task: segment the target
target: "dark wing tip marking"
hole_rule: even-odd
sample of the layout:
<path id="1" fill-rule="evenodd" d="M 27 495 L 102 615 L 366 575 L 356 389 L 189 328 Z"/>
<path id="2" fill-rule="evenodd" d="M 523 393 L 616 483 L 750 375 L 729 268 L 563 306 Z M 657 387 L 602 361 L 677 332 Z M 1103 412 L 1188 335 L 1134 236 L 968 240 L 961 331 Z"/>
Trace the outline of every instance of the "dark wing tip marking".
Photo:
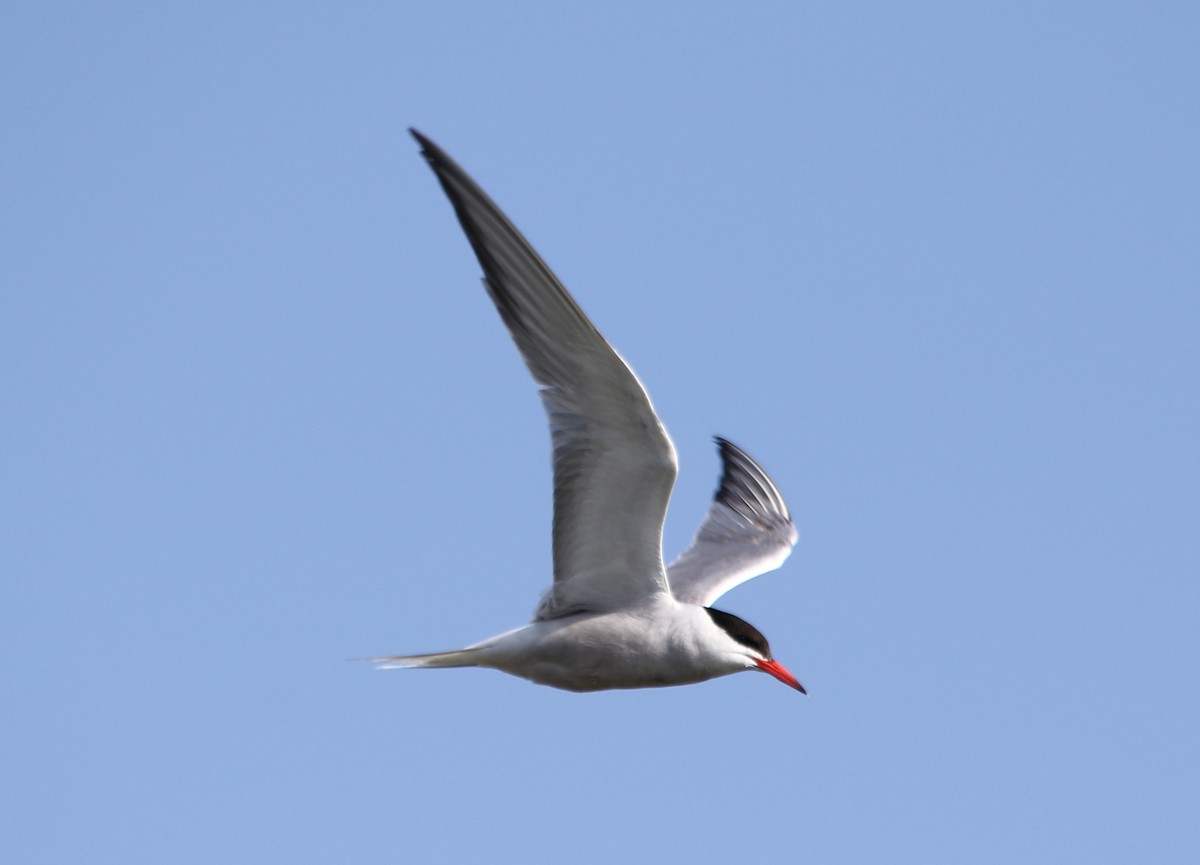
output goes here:
<path id="1" fill-rule="evenodd" d="M 529 324 L 522 312 L 521 302 L 511 288 L 509 280 L 504 278 L 505 269 L 499 257 L 499 244 L 507 246 L 510 254 L 543 271 L 542 277 L 558 282 L 533 249 L 492 200 L 456 162 L 434 142 L 412 126 L 407 130 L 420 146 L 420 154 L 431 168 L 451 203 L 460 224 L 485 274 L 483 282 L 505 324 L 515 335 L 528 329 Z"/>
<path id="2" fill-rule="evenodd" d="M 505 324 L 519 341 L 535 339 L 532 332 L 547 330 L 547 318 L 554 316 L 555 310 L 588 338 L 604 341 L 597 330 L 540 256 L 503 212 L 466 171 L 432 140 L 410 126 L 408 131 L 421 147 L 420 153 L 434 173 L 452 205 L 459 222 L 484 272 L 484 284 Z M 544 384 L 545 369 L 534 371 L 535 379 Z M 533 362 L 526 353 L 527 364 Z"/>
<path id="3" fill-rule="evenodd" d="M 423 150 L 437 151 L 438 149 L 435 144 L 414 127 L 408 127 L 409 134 L 416 140 Z"/>
<path id="4" fill-rule="evenodd" d="M 431 140 L 425 136 L 414 127 L 409 127 L 408 132 L 416 141 L 420 147 L 421 156 L 432 166 L 436 168 L 436 163 L 440 161 L 453 165 L 453 161 Z"/>
<path id="5" fill-rule="evenodd" d="M 764 470 L 743 450 L 723 437 L 715 436 L 714 440 L 718 445 L 723 467 L 719 486 L 714 497 L 716 501 L 728 507 L 747 521 L 767 526 L 777 525 L 780 521 L 791 524 L 791 515 L 782 494 Z"/>

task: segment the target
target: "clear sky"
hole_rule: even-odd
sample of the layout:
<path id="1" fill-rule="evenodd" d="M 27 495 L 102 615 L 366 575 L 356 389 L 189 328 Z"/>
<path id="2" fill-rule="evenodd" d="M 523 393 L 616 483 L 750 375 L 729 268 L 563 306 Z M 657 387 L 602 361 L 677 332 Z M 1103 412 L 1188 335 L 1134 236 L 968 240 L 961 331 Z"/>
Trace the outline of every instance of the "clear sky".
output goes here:
<path id="1" fill-rule="evenodd" d="M 0 643 L 4 672 L 0 860 L 16 863 L 610 863 L 614 862 L 1015 863 L 1197 862 L 1200 462 L 1200 7 L 1193 3 L 38 3 L 16 0 L 0 9 L 0 212 L 4 275 L 0 303 Z M 525 622 L 549 577 L 549 443 L 534 387 L 478 282 L 479 269 L 445 199 L 404 128 L 430 134 L 477 178 L 529 237 L 644 381 L 678 447 L 682 470 L 665 536 L 669 557 L 688 543 L 717 481 L 713 433 L 730 437 L 766 465 L 790 501 L 802 538 L 786 567 L 727 594 L 719 605 L 755 624 L 812 694 L 807 699 L 763 675 L 740 675 L 688 688 L 573 695 L 483 670 L 377 672 L 350 657 L 456 648 Z"/>

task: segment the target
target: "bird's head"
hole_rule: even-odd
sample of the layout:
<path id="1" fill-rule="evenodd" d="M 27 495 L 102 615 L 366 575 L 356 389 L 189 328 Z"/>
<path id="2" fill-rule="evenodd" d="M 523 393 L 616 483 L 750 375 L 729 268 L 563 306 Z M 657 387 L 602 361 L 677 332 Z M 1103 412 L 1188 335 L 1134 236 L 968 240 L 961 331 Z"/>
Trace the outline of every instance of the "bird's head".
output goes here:
<path id="1" fill-rule="evenodd" d="M 762 670 L 787 685 L 807 695 L 807 691 L 799 681 L 778 662 L 774 660 L 767 640 L 757 629 L 737 616 L 705 606 L 705 610 L 715 625 L 726 634 L 735 645 L 732 651 L 745 658 L 745 667 Z"/>

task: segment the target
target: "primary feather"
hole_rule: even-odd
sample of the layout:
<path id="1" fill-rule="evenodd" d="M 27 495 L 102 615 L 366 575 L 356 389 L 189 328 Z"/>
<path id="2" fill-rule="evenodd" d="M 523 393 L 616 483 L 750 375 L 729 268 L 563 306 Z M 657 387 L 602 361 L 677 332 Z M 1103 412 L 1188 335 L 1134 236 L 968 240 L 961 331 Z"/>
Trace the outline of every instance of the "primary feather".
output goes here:
<path id="1" fill-rule="evenodd" d="M 668 568 L 668 578 L 673 595 L 681 602 L 707 606 L 736 585 L 779 567 L 790 554 L 798 535 L 783 496 L 765 471 L 743 450 L 725 439 L 717 437 L 723 469 L 719 486 L 710 509 L 691 544 Z"/>

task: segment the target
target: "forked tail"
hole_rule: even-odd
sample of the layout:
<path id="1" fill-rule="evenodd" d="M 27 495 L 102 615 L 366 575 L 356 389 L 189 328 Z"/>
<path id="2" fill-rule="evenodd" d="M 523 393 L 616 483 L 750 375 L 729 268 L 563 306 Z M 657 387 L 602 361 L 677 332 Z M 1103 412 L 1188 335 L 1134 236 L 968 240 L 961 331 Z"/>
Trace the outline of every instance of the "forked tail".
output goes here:
<path id="1" fill-rule="evenodd" d="M 402 656 L 372 658 L 371 660 L 378 664 L 380 669 L 411 668 L 441 668 L 478 666 L 477 660 L 479 653 L 478 649 L 468 648 L 449 652 Z"/>

